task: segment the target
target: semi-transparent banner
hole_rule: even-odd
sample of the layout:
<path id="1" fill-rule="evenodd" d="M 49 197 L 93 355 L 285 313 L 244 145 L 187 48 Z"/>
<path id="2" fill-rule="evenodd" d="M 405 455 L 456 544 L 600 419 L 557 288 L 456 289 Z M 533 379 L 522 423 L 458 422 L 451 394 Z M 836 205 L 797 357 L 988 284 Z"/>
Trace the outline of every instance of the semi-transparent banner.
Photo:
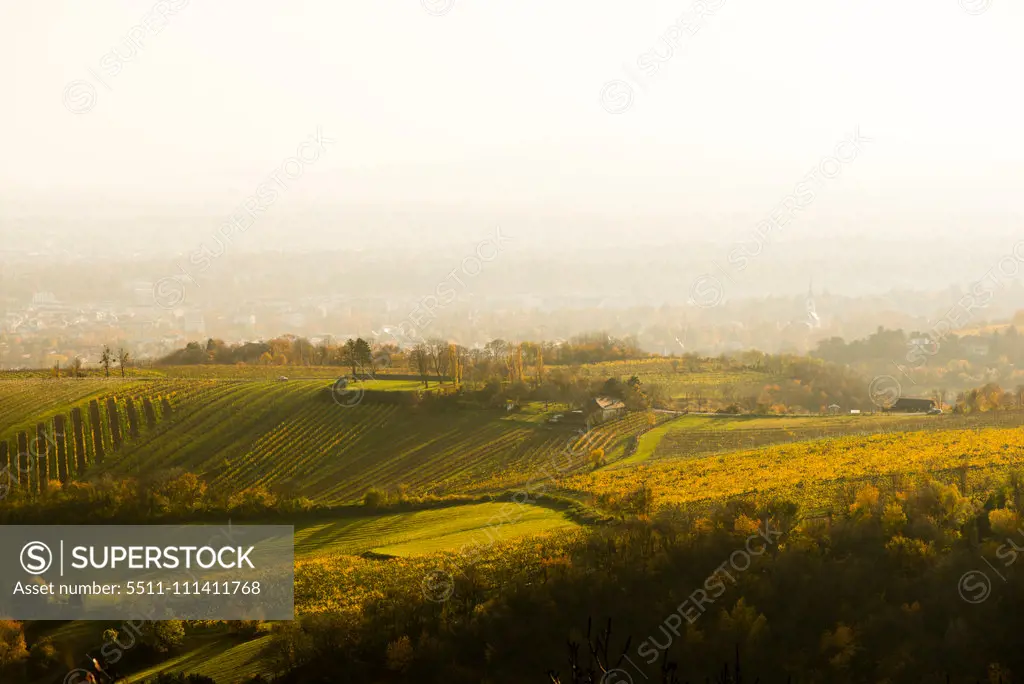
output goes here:
<path id="1" fill-rule="evenodd" d="M 216 620 L 289 620 L 294 618 L 294 528 L 290 526 L 229 525 L 225 526 L 199 525 L 163 526 L 0 526 L 0 618 L 23 620 L 207 619 Z"/>

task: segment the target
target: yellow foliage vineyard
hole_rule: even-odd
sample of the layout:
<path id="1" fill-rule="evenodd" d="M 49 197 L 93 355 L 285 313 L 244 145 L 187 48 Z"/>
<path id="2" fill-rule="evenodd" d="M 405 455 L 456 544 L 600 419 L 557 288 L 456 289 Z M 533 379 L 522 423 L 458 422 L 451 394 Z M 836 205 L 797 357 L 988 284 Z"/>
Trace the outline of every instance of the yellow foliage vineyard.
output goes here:
<path id="1" fill-rule="evenodd" d="M 327 611 L 358 614 L 370 606 L 381 606 L 390 597 L 404 594 L 418 603 L 438 612 L 443 611 L 446 599 L 463 595 L 467 583 L 483 588 L 494 588 L 525 576 L 543 580 L 556 573 L 566 563 L 564 551 L 570 545 L 580 543 L 587 533 L 581 527 L 544 533 L 517 539 L 474 544 L 458 550 L 419 556 L 381 560 L 334 553 L 315 554 L 296 560 L 295 575 L 295 610 L 300 615 Z"/>
<path id="2" fill-rule="evenodd" d="M 962 476 L 971 490 L 986 486 L 989 480 L 1024 464 L 1024 429 L 993 429 L 903 433 L 848 437 L 776 446 L 697 458 L 660 461 L 644 467 L 628 470 L 607 469 L 571 477 L 565 483 L 566 488 L 613 499 L 646 483 L 653 490 L 656 506 L 668 504 L 693 504 L 737 498 L 762 499 L 779 496 L 807 505 L 829 505 L 848 485 L 869 482 L 887 484 L 897 480 L 929 475 L 958 482 Z"/>

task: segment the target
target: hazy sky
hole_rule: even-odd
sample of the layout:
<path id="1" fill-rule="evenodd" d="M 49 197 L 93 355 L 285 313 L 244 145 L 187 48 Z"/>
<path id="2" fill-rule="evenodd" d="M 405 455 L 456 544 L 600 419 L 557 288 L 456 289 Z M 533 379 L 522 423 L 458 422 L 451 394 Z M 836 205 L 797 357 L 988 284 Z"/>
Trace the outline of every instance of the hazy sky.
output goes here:
<path id="1" fill-rule="evenodd" d="M 230 212 L 319 129 L 334 142 L 291 183 L 285 201 L 294 208 L 308 202 L 411 201 L 628 212 L 636 209 L 673 214 L 769 210 L 856 128 L 873 141 L 820 192 L 813 209 L 823 215 L 1017 211 L 1024 180 L 1024 118 L 1019 73 L 1024 60 L 1024 4 L 1014 0 L 789 0 L 721 0 L 636 2 L 521 0 L 334 1 L 36 0 L 0 4 L 1 91 L 5 100 L 0 137 L 0 199 L 55 206 L 86 200 L 99 209 L 128 199 L 185 205 L 199 201 Z M 669 57 L 664 38 L 680 34 L 673 55 L 650 77 L 651 51 Z M 678 18 L 695 9 L 706 11 L 695 34 L 679 29 Z M 108 53 L 129 57 L 117 67 Z"/>

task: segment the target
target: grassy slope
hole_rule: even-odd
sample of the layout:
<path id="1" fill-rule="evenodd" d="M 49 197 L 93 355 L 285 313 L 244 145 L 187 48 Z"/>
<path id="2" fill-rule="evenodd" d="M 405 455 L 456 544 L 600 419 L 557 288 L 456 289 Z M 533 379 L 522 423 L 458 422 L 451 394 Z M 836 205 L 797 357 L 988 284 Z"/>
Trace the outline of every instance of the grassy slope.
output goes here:
<path id="1" fill-rule="evenodd" d="M 232 684 L 245 681 L 258 674 L 271 675 L 269 665 L 263 657 L 262 651 L 271 638 L 266 636 L 243 642 L 231 636 L 224 630 L 208 630 L 188 637 L 180 653 L 153 667 L 138 672 L 121 680 L 127 684 L 155 677 L 163 672 L 198 674 L 213 678 L 219 684 Z"/>
<path id="2" fill-rule="evenodd" d="M 380 376 L 369 379 L 361 380 L 348 386 L 366 390 L 383 391 L 413 392 L 424 389 L 423 383 L 416 380 L 390 380 L 383 376 Z M 436 388 L 438 383 L 430 383 L 430 388 Z"/>
<path id="3" fill-rule="evenodd" d="M 715 419 L 709 417 L 701 416 L 685 416 L 658 426 L 648 431 L 639 438 L 639 442 L 636 453 L 607 467 L 614 468 L 619 468 L 636 466 L 654 457 L 660 443 L 665 436 L 672 433 L 696 430 L 705 426 Z"/>
<path id="4" fill-rule="evenodd" d="M 396 556 L 415 556 L 456 548 L 477 542 L 483 543 L 493 538 L 507 539 L 576 525 L 561 513 L 541 507 L 511 503 L 484 503 L 433 510 L 387 514 L 373 517 L 314 523 L 296 530 L 296 556 L 324 553 L 360 554 L 367 551 Z"/>
<path id="5" fill-rule="evenodd" d="M 767 373 L 752 371 L 726 371 L 716 370 L 706 365 L 696 371 L 690 372 L 685 361 L 677 359 L 673 369 L 673 359 L 653 358 L 636 360 L 607 362 L 583 365 L 583 369 L 596 378 L 618 377 L 624 380 L 636 374 L 644 384 L 659 384 L 665 386 L 671 398 L 676 398 L 699 393 L 708 398 L 721 398 L 723 387 L 759 387 L 772 379 Z"/>

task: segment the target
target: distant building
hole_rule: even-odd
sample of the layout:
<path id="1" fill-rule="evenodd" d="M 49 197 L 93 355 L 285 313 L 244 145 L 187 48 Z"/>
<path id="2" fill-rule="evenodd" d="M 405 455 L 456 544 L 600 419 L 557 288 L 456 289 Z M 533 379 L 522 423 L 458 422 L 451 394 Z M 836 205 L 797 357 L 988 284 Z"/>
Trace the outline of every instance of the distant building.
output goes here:
<path id="1" fill-rule="evenodd" d="M 588 422 L 593 424 L 600 423 L 619 417 L 626 413 L 626 406 L 622 401 L 613 397 L 603 396 L 598 396 L 590 399 L 585 405 L 583 411 Z"/>
<path id="2" fill-rule="evenodd" d="M 927 412 L 936 408 L 935 401 L 931 399 L 900 397 L 896 401 L 892 406 L 885 410 L 885 412 L 900 412 L 904 413 Z"/>

